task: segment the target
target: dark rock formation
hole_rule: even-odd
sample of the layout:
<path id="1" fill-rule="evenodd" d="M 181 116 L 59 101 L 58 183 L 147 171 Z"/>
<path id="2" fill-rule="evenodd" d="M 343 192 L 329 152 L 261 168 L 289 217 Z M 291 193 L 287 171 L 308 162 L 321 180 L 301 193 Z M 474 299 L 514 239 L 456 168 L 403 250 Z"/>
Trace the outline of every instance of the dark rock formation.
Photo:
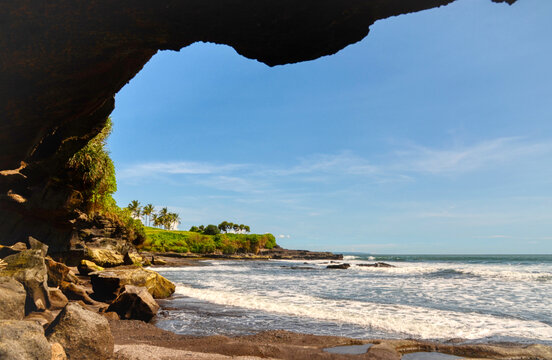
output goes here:
<path id="1" fill-rule="evenodd" d="M 0 320 L 22 320 L 25 314 L 25 309 L 26 293 L 22 284 L 10 277 L 4 277 L 0 276 Z"/>
<path id="2" fill-rule="evenodd" d="M 396 267 L 393 265 L 382 262 L 375 262 L 377 263 L 369 264 L 357 264 L 357 266 L 364 267 Z"/>
<path id="3" fill-rule="evenodd" d="M 0 320 L 0 359 L 24 359 L 47 360 L 51 360 L 51 347 L 44 335 L 44 330 L 39 324 L 30 321 Z"/>
<path id="4" fill-rule="evenodd" d="M 12 244 L 32 236 L 46 243 L 54 253 L 78 250 L 79 235 L 74 226 L 80 216 L 75 210 L 83 201 L 77 187 L 70 183 L 65 168 L 66 161 L 101 130 L 114 107 L 114 96 L 144 65 L 160 49 L 178 50 L 199 40 L 230 45 L 240 54 L 271 66 L 313 59 L 334 53 L 366 36 L 370 25 L 379 19 L 449 4 L 455 0 L 374 0 L 258 0 L 172 1 L 123 0 L 116 3 L 104 0 L 51 2 L 32 0 L 3 2 L 0 19 L 0 111 L 3 117 L 0 129 L 0 244 Z M 512 3 L 516 0 L 492 0 L 496 2 Z"/>
<path id="5" fill-rule="evenodd" d="M 401 360 L 401 354 L 392 346 L 388 344 L 383 343 L 381 344 L 377 344 L 370 347 L 367 352 L 367 358 L 375 360 Z"/>
<path id="6" fill-rule="evenodd" d="M 45 329 L 55 320 L 57 313 L 56 311 L 56 314 L 48 310 L 44 310 L 46 311 L 37 312 L 33 312 L 27 315 L 24 319 L 24 320 L 28 321 L 32 321 L 37 323 Z"/>
<path id="7" fill-rule="evenodd" d="M 119 315 L 120 319 L 128 319 L 140 320 L 148 322 L 156 315 L 160 307 L 145 287 L 138 287 L 130 285 L 126 285 L 123 290 L 123 291 L 112 303 L 108 308 L 106 312 L 115 312 Z"/>
<path id="8" fill-rule="evenodd" d="M 136 268 L 117 268 L 99 272 L 91 273 L 91 282 L 94 290 L 94 294 L 98 299 L 111 301 L 118 296 L 122 288 L 126 285 L 132 285 L 140 287 L 145 287 L 152 296 L 157 299 L 166 298 L 173 294 L 175 290 L 175 285 L 171 282 L 156 272 L 138 267 Z"/>
<path id="9" fill-rule="evenodd" d="M 92 272 L 103 271 L 104 269 L 105 268 L 99 266 L 93 262 L 88 260 L 82 260 L 77 267 L 79 274 L 83 275 L 87 275 Z"/>
<path id="10" fill-rule="evenodd" d="M 33 311 L 40 311 L 45 310 L 50 307 L 47 279 L 47 270 L 41 250 L 26 250 L 19 253 L 9 256 L 4 259 L 7 264 L 6 268 L 0 271 L 0 276 L 10 276 L 21 283 L 24 286 L 27 296 L 25 309 L 27 314 Z"/>
<path id="11" fill-rule="evenodd" d="M 76 303 L 69 303 L 60 313 L 51 325 L 46 330 L 46 336 L 50 342 L 56 342 L 62 345 L 69 359 L 73 360 L 82 359 L 109 359 L 113 356 L 114 343 L 108 322 L 103 316 L 85 309 L 80 305 Z"/>
<path id="12" fill-rule="evenodd" d="M 10 246 L 4 246 L 0 245 L 0 259 L 20 252 L 27 249 L 26 245 L 21 242 L 19 242 L 15 244 Z"/>
<path id="13" fill-rule="evenodd" d="M 64 295 L 70 300 L 78 300 L 82 301 L 86 304 L 93 305 L 97 304 L 97 302 L 91 298 L 89 294 L 84 287 L 72 283 L 66 282 L 61 282 L 60 288 Z"/>
<path id="14" fill-rule="evenodd" d="M 48 285 L 52 287 L 59 287 L 63 281 L 68 281 L 66 280 L 68 273 L 69 275 L 70 270 L 65 264 L 57 262 L 50 258 L 46 256 L 45 263 L 47 268 L 48 280 Z"/>
<path id="15" fill-rule="evenodd" d="M 350 264 L 346 263 L 342 263 L 344 264 L 327 265 L 326 269 L 348 269 L 350 266 Z"/>
<path id="16" fill-rule="evenodd" d="M 342 260 L 344 255 L 340 254 L 336 254 L 329 252 L 320 252 L 304 250 L 295 250 L 285 249 L 277 246 L 272 249 L 262 249 L 259 253 L 259 255 L 268 257 L 274 259 L 299 260 Z"/>
<path id="17" fill-rule="evenodd" d="M 50 310 L 60 310 L 64 308 L 67 304 L 68 303 L 68 299 L 59 288 L 49 288 L 49 294 L 51 306 L 50 305 Z"/>

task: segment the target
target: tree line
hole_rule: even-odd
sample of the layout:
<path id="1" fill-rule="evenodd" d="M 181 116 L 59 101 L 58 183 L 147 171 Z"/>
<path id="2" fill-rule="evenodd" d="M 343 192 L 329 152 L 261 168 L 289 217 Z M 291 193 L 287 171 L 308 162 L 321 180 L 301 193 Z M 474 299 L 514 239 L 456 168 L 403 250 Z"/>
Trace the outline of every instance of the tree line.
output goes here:
<path id="1" fill-rule="evenodd" d="M 151 226 L 153 224 L 154 227 L 163 227 L 166 229 L 170 229 L 173 224 L 180 224 L 181 220 L 179 214 L 171 212 L 169 212 L 167 207 L 163 207 L 162 209 L 157 212 L 152 204 L 148 204 L 142 207 L 139 201 L 135 200 L 132 200 L 127 207 L 127 208 L 132 214 L 135 218 L 143 219 L 147 226 Z"/>
<path id="2" fill-rule="evenodd" d="M 235 224 L 231 222 L 223 221 L 218 226 L 211 224 L 206 226 L 202 225 L 198 226 L 192 226 L 188 231 L 193 232 L 202 233 L 208 235 L 216 235 L 223 232 L 228 234 L 228 231 L 232 230 L 236 233 L 250 233 L 250 226 L 242 224 Z"/>

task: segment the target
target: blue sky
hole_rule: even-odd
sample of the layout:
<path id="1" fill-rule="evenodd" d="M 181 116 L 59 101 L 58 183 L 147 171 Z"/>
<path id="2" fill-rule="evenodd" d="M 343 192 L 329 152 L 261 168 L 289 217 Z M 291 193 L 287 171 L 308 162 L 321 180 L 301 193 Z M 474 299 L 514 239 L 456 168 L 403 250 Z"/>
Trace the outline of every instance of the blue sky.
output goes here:
<path id="1" fill-rule="evenodd" d="M 116 97 L 116 108 L 112 115 L 115 129 L 108 143 L 119 175 L 116 200 L 123 206 L 133 199 L 178 211 L 182 219 L 181 229 L 227 220 L 251 225 L 253 232 L 272 232 L 283 247 L 383 253 L 552 253 L 552 21 L 552 0 L 521 0 L 512 6 L 481 0 L 461 0 L 449 6 L 376 22 L 365 40 L 349 46 L 335 55 L 304 63 L 273 67 L 240 56 L 228 46 L 198 43 L 176 52 L 159 52 Z"/>

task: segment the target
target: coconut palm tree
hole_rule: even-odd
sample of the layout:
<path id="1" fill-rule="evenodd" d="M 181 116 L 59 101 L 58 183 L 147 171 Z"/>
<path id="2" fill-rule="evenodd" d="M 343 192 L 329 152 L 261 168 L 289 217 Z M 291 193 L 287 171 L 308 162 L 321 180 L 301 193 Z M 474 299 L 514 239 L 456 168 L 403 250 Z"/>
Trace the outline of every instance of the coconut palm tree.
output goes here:
<path id="1" fill-rule="evenodd" d="M 143 214 L 146 218 L 146 223 L 149 225 L 150 218 L 154 211 L 154 207 L 152 204 L 148 204 L 142 208 L 142 216 Z"/>
<path id="2" fill-rule="evenodd" d="M 133 200 L 127 207 L 131 212 L 134 218 L 139 218 L 141 214 L 141 207 L 139 201 L 135 200 Z"/>
<path id="3" fill-rule="evenodd" d="M 153 212 L 152 217 L 153 226 L 158 227 L 159 227 L 161 223 L 160 220 L 159 215 L 155 213 L 154 214 Z"/>

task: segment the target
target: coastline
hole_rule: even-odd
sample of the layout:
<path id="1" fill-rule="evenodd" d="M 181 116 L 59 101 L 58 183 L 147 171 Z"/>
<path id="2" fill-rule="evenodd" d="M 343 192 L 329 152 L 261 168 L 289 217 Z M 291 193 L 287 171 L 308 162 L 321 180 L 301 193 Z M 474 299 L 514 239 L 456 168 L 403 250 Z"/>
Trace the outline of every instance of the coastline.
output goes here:
<path id="1" fill-rule="evenodd" d="M 224 356 L 246 356 L 250 358 L 311 359 L 344 359 L 359 358 L 359 355 L 334 354 L 326 352 L 324 348 L 353 345 L 374 344 L 382 345 L 360 357 L 370 359 L 400 359 L 405 354 L 436 352 L 458 356 L 455 358 L 486 359 L 552 359 L 552 346 L 535 343 L 497 342 L 486 342 L 455 339 L 444 341 L 435 341 L 370 338 L 362 339 L 347 337 L 316 335 L 303 332 L 294 332 L 283 330 L 258 331 L 253 335 L 227 336 L 203 336 L 181 335 L 161 329 L 151 324 L 139 324 L 111 322 L 114 334 L 126 333 L 126 335 L 116 336 L 116 344 L 124 351 L 129 351 L 127 346 L 141 344 L 174 351 L 193 351 L 201 353 L 215 353 Z M 199 260 L 226 260 L 198 257 L 193 259 L 183 258 L 187 266 L 203 266 Z M 161 302 L 161 310 L 171 310 L 170 298 Z M 378 356 L 373 352 L 381 348 L 385 349 Z M 165 266 L 154 266 L 152 270 L 161 269 Z M 253 260 L 247 258 L 229 260 Z"/>
<path id="2" fill-rule="evenodd" d="M 110 320 L 109 324 L 115 340 L 115 360 L 162 360 L 188 357 L 193 358 L 223 359 L 232 358 L 255 359 L 265 358 L 276 359 L 343 359 L 360 358 L 384 360 L 399 360 L 403 355 L 420 353 L 423 359 L 423 353 L 432 352 L 434 356 L 438 354 L 457 356 L 457 359 L 552 359 L 552 347 L 538 344 L 527 345 L 515 344 L 463 344 L 430 342 L 413 340 L 367 339 L 362 340 L 336 336 L 323 336 L 279 330 L 261 332 L 251 335 L 231 337 L 222 335 L 208 336 L 199 336 L 179 335 L 159 328 L 154 325 L 135 320 Z M 365 354 L 360 355 L 332 353 L 324 350 L 330 348 L 365 344 L 373 344 Z M 156 357 L 152 357 L 152 352 L 157 353 Z"/>

